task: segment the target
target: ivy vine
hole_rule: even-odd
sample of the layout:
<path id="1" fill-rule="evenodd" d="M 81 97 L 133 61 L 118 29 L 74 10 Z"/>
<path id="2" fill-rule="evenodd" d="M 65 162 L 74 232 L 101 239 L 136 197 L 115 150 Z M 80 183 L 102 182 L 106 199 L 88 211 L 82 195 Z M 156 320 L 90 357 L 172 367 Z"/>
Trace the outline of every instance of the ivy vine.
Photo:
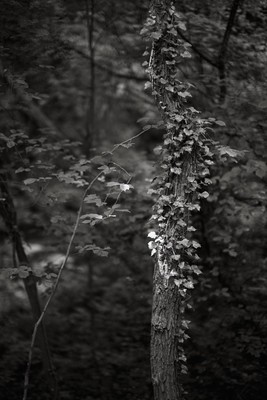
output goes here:
<path id="1" fill-rule="evenodd" d="M 161 155 L 160 167 L 162 172 L 149 192 L 156 197 L 152 218 L 154 229 L 147 235 L 151 240 L 149 244 L 151 255 L 155 257 L 166 288 L 171 283 L 176 285 L 180 301 L 179 352 L 178 356 L 180 373 L 187 373 L 186 358 L 182 343 L 189 337 L 186 332 L 189 322 L 185 317 L 185 308 L 190 307 L 188 291 L 194 288 L 196 275 L 200 275 L 198 249 L 200 245 L 192 236 L 195 229 L 191 221 L 192 213 L 200 210 L 200 200 L 209 196 L 206 187 L 212 183 L 209 177 L 214 154 L 212 150 L 214 143 L 207 131 L 211 128 L 212 121 L 200 117 L 198 111 L 192 107 L 187 106 L 187 100 L 190 96 L 191 83 L 180 80 L 179 68 L 184 59 L 191 58 L 190 45 L 178 37 L 178 30 L 186 30 L 182 16 L 176 12 L 172 3 L 168 5 L 155 1 L 150 11 L 149 16 L 141 33 L 153 44 L 150 54 L 146 51 L 144 55 L 149 55 L 149 61 L 145 61 L 144 65 L 150 78 L 150 86 L 163 120 L 166 131 L 163 143 L 157 150 Z"/>

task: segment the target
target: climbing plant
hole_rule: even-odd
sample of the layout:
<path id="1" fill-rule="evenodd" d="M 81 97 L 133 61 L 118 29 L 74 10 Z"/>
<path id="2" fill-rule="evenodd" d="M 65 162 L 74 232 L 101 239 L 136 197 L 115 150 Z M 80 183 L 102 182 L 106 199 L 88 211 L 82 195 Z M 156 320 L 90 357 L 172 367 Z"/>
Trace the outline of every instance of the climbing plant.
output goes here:
<path id="1" fill-rule="evenodd" d="M 187 101 L 190 96 L 191 83 L 180 79 L 179 66 L 184 60 L 191 57 L 190 45 L 178 37 L 177 30 L 187 30 L 183 18 L 175 9 L 171 1 L 154 1 L 152 3 L 146 23 L 142 33 L 148 41 L 152 41 L 151 51 L 144 53 L 150 57 L 144 64 L 151 80 L 146 86 L 151 88 L 162 117 L 162 122 L 166 131 L 163 144 L 155 150 L 161 155 L 160 168 L 161 172 L 149 192 L 156 197 L 152 218 L 154 229 L 149 232 L 151 255 L 155 257 L 155 263 L 152 320 L 151 353 L 151 365 L 155 399 L 160 400 L 167 399 L 176 400 L 184 395 L 180 385 L 180 375 L 187 372 L 186 359 L 183 344 L 188 337 L 187 331 L 189 323 L 185 315 L 186 308 L 190 306 L 189 302 L 190 296 L 189 291 L 194 288 L 196 276 L 200 274 L 198 250 L 200 244 L 192 237 L 195 229 L 192 223 L 192 215 L 200 209 L 200 200 L 209 197 L 206 187 L 213 182 L 209 179 L 210 167 L 213 163 L 214 149 L 215 144 L 210 135 L 213 123 L 224 125 L 222 121 L 200 118 L 198 110 L 187 105 Z M 222 155 L 227 149 L 218 148 Z"/>

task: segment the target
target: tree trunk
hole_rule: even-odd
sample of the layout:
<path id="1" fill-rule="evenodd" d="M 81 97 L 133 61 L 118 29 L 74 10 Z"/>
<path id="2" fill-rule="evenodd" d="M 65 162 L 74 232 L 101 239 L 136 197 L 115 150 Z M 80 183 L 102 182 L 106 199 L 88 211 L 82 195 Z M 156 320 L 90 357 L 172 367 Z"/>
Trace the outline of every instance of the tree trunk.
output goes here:
<path id="1" fill-rule="evenodd" d="M 154 288 L 153 292 L 153 296 L 151 342 L 151 364 L 152 378 L 154 390 L 154 396 L 155 400 L 178 400 L 180 396 L 178 369 L 178 340 L 179 334 L 178 330 L 179 324 L 180 304 L 178 290 L 177 286 L 173 283 L 166 286 L 158 264 L 157 262 L 155 266 L 153 284 Z"/>
<path id="2" fill-rule="evenodd" d="M 199 199 L 208 197 L 208 193 L 202 189 L 211 182 L 207 177 L 213 154 L 210 150 L 211 142 L 205 128 L 210 122 L 200 118 L 197 111 L 192 107 L 187 107 L 187 98 L 191 97 L 189 90 L 191 85 L 187 82 L 182 82 L 178 72 L 181 63 L 191 56 L 184 40 L 177 37 L 179 29 L 186 30 L 182 16 L 176 12 L 171 0 L 154 0 L 151 4 L 149 15 L 143 31 L 144 36 L 153 41 L 147 70 L 149 74 L 153 93 L 164 123 L 166 131 L 161 149 L 161 163 L 162 173 L 157 177 L 152 190 L 156 197 L 152 218 L 154 230 L 147 235 L 154 240 L 149 242 L 150 253 L 156 257 L 153 285 L 152 325 L 151 338 L 151 369 L 155 400 L 179 400 L 184 396 L 181 384 L 181 375 L 187 373 L 186 358 L 182 344 L 188 337 L 186 330 L 189 322 L 185 318 L 184 313 L 190 297 L 187 292 L 194 287 L 194 274 L 198 275 L 200 272 L 196 264 L 199 258 L 195 250 L 200 246 L 191 236 L 195 230 L 191 223 L 191 212 L 200 210 Z"/>

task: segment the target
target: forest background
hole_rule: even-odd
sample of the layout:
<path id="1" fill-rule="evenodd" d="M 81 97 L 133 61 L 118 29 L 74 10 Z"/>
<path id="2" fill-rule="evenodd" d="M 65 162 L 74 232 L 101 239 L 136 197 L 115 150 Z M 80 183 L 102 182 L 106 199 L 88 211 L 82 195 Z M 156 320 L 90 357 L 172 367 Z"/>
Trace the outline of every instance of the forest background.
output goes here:
<path id="1" fill-rule="evenodd" d="M 42 304 L 47 299 L 70 240 L 85 185 L 100 173 L 85 200 L 85 216 L 75 238 L 74 245 L 57 291 L 45 318 L 48 338 L 62 399 L 144 400 L 153 398 L 149 362 L 149 352 L 153 261 L 148 246 L 149 220 L 153 203 L 149 190 L 157 173 L 158 146 L 162 144 L 164 133 L 143 66 L 146 43 L 140 33 L 147 17 L 149 1 L 76 1 L 2 0 L 0 20 L 1 82 L 0 159 L 1 193 L 8 187 L 12 207 L 1 209 L 0 231 L 1 247 L 1 331 L 0 346 L 1 356 L 0 393 L 7 400 L 22 398 L 24 379 L 33 326 L 29 304 L 23 283 L 32 273 L 37 281 Z M 182 15 L 186 29 L 177 33 L 186 42 L 192 55 L 180 64 L 179 76 L 192 84 L 188 105 L 202 112 L 203 117 L 216 120 L 213 136 L 223 148 L 212 167 L 210 196 L 201 202 L 201 212 L 195 215 L 196 239 L 201 243 L 199 267 L 202 271 L 189 300 L 194 308 L 187 315 L 191 321 L 188 340 L 185 345 L 189 372 L 183 379 L 189 399 L 262 399 L 267 395 L 266 320 L 267 291 L 266 260 L 266 115 L 267 7 L 265 1 L 196 1 L 176 1 L 176 9 Z M 29 398 L 48 399 L 47 382 L 42 371 L 42 354 L 35 348 L 31 365 Z M 17 259 L 9 228 L 15 211 L 19 233 L 31 267 Z M 235 2 L 238 6 L 227 45 L 223 41 Z"/>

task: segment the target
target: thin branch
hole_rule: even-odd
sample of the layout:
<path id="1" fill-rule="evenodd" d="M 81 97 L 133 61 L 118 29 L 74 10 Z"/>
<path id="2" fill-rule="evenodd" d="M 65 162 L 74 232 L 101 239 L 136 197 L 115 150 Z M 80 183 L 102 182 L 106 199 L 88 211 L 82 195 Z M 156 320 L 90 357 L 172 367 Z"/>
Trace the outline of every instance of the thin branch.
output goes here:
<path id="1" fill-rule="evenodd" d="M 43 320 L 49 306 L 55 294 L 57 289 L 63 272 L 68 260 L 73 242 L 76 236 L 83 207 L 84 200 L 93 185 L 104 172 L 102 171 L 95 176 L 95 177 L 90 183 L 84 192 L 82 197 L 76 219 L 72 233 L 65 255 L 64 259 L 60 267 L 55 283 L 39 318 L 35 324 L 34 329 L 32 335 L 30 349 L 29 348 L 27 367 L 24 378 L 24 387 L 23 400 L 27 400 L 28 389 L 29 383 L 29 378 L 32 361 L 33 351 L 36 339 L 37 332 L 39 327 Z M 148 128 L 131 138 L 115 146 L 112 151 L 103 153 L 103 155 L 113 154 L 118 147 L 136 138 L 142 134 L 150 128 Z M 130 182 L 130 177 L 126 183 Z M 126 170 L 124 171 L 129 175 Z"/>
<path id="2" fill-rule="evenodd" d="M 184 34 L 179 30 L 177 30 L 180 37 L 186 42 L 190 44 L 195 53 L 199 55 L 201 58 L 214 67 L 218 68 L 218 64 L 216 62 L 212 61 L 212 59 L 206 55 L 201 52 Z"/>
<path id="3" fill-rule="evenodd" d="M 225 99 L 227 91 L 226 82 L 225 83 L 226 78 L 225 69 L 225 59 L 227 51 L 227 48 L 230 37 L 234 23 L 237 11 L 241 0 L 233 0 L 229 18 L 228 21 L 224 35 L 220 50 L 218 57 L 218 66 L 220 82 L 220 100 L 222 103 Z"/>
<path id="4" fill-rule="evenodd" d="M 27 368 L 25 373 L 24 382 L 24 387 L 23 400 L 27 400 L 28 389 L 29 381 L 30 367 L 31 369 L 33 351 L 35 343 L 37 332 L 40 325 L 41 324 L 49 306 L 55 294 L 57 289 L 64 269 L 67 263 L 70 253 L 71 248 L 77 232 L 82 211 L 83 207 L 84 200 L 87 194 L 95 182 L 103 173 L 102 170 L 91 182 L 88 186 L 84 192 L 77 215 L 73 231 L 66 252 L 64 259 L 60 267 L 55 283 L 53 287 L 50 295 L 48 298 L 40 316 L 34 326 L 28 358 Z"/>
<path id="5" fill-rule="evenodd" d="M 137 138 L 150 129 L 150 125 L 149 127 L 143 130 L 134 136 L 118 144 L 114 145 L 113 150 L 109 152 L 110 151 L 104 152 L 103 156 L 104 155 L 106 155 L 111 154 L 120 147 L 124 147 L 124 145 L 130 142 L 136 138 Z"/>
<path id="6" fill-rule="evenodd" d="M 142 82 L 146 82 L 147 78 L 144 76 L 139 76 L 132 74 L 122 73 L 115 71 L 107 66 L 104 65 L 97 62 L 95 62 L 95 66 L 97 69 L 102 70 L 116 77 L 124 79 L 137 81 Z M 77 48 L 72 45 L 70 45 L 71 50 L 72 50 L 84 58 L 90 60 L 91 58 L 92 57 L 82 50 Z"/>
<path id="7" fill-rule="evenodd" d="M 26 265 L 30 267 L 29 261 L 24 249 L 22 242 L 22 239 L 17 227 L 17 215 L 13 200 L 10 193 L 8 185 L 8 180 L 6 176 L 0 173 L 0 187 L 2 195 L 4 199 L 0 204 L 0 213 L 9 232 L 12 243 L 13 262 L 15 268 L 17 263 L 16 256 L 20 265 Z M 50 353 L 45 327 L 42 322 L 40 329 L 40 334 L 39 338 L 43 364 L 49 381 L 50 388 L 53 392 L 56 399 L 57 395 L 57 378 L 54 369 Z M 35 324 L 38 320 L 41 314 L 41 310 L 35 278 L 31 272 L 23 281 L 30 304 Z M 28 387 L 28 380 L 27 382 L 27 389 Z"/>
<path id="8" fill-rule="evenodd" d="M 24 91 L 17 87 L 15 83 L 9 74 L 3 68 L 0 63 L 0 74 L 5 84 L 7 84 L 10 88 L 12 92 L 16 97 L 18 101 L 22 103 L 25 106 L 23 110 L 25 114 L 29 116 L 32 121 L 34 121 L 39 128 L 44 129 L 44 128 L 51 134 L 55 134 L 59 137 L 63 137 L 61 133 L 51 120 L 47 117 L 37 105 L 33 103 Z"/>

